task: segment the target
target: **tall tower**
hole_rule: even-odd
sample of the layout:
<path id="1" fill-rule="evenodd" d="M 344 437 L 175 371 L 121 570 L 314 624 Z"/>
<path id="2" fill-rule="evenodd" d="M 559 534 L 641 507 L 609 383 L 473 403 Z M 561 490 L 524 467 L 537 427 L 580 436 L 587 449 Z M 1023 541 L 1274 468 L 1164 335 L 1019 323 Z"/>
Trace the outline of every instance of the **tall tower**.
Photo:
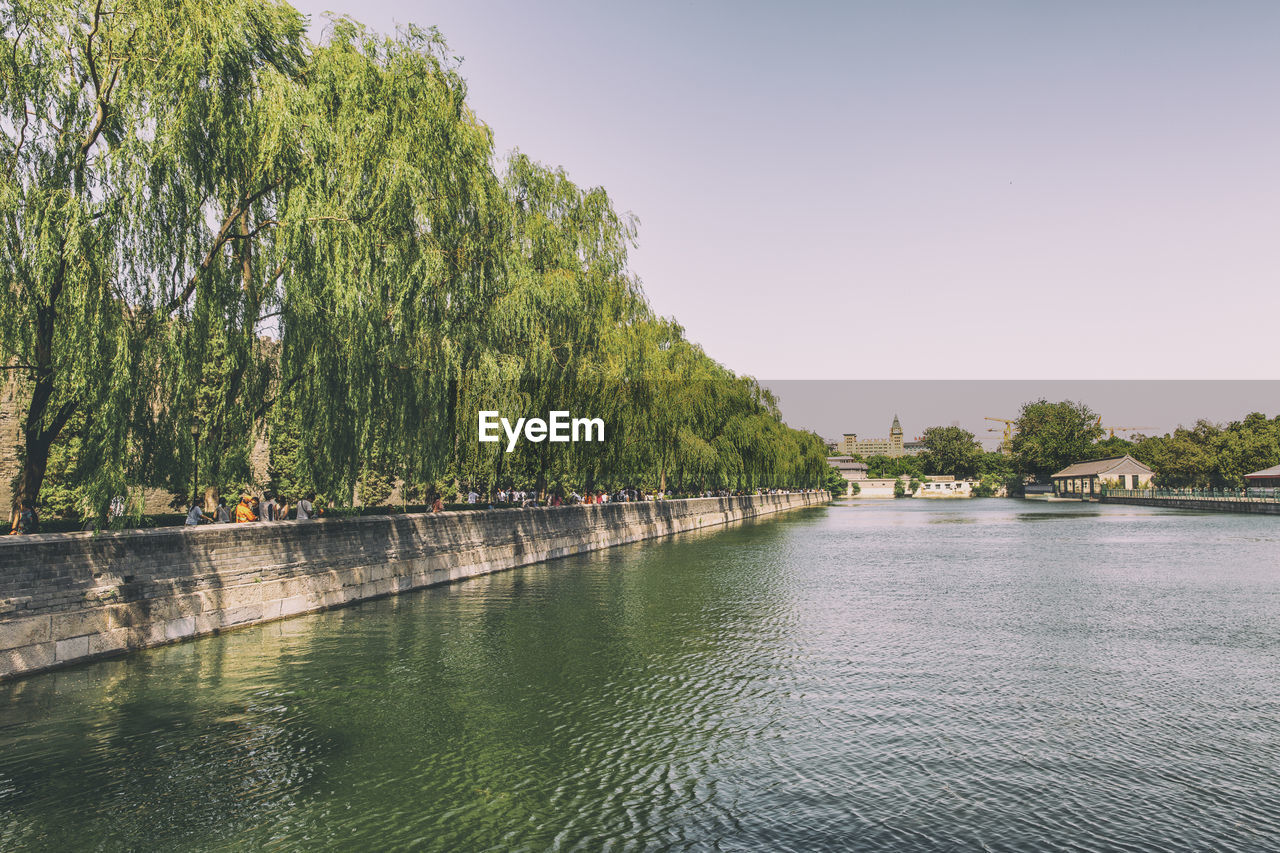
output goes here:
<path id="1" fill-rule="evenodd" d="M 903 433 L 898 416 L 895 414 L 890 432 L 890 455 L 895 457 L 903 455 L 904 451 L 903 442 Z"/>

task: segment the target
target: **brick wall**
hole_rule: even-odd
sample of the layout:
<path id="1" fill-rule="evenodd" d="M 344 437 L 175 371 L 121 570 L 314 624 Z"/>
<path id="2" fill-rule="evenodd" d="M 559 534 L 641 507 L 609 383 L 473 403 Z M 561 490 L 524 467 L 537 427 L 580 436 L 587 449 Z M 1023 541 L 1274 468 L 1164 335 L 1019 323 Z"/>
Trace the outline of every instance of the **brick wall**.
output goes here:
<path id="1" fill-rule="evenodd" d="M 21 425 L 25 410 L 25 398 L 23 388 L 14 371 L 0 371 L 3 377 L 0 381 L 0 511 L 7 522 L 12 501 L 12 490 L 11 481 L 18 472 L 18 447 L 21 441 Z"/>
<path id="2" fill-rule="evenodd" d="M 600 548 L 826 502 L 827 493 L 670 501 L 320 520 L 0 538 L 0 680 L 92 658 L 157 645 Z"/>

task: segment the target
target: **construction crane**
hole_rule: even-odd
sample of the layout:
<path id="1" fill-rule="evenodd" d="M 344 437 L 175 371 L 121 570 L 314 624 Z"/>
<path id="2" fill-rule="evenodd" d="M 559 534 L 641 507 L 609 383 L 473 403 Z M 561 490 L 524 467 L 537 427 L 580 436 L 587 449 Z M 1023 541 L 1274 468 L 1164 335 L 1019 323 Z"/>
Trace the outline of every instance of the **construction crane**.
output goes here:
<path id="1" fill-rule="evenodd" d="M 1117 432 L 1133 432 L 1154 429 L 1153 427 L 1142 426 L 1134 427 L 1111 426 L 1100 424 L 1096 424 L 1103 429 L 1107 430 L 1109 438 L 1114 438 Z"/>
<path id="2" fill-rule="evenodd" d="M 1011 453 L 1011 440 L 1015 430 L 1016 420 L 993 417 L 987 417 L 983 418 L 990 421 L 999 422 L 1004 424 L 1003 429 L 997 428 L 988 428 L 987 432 L 997 432 L 1002 433 L 1002 439 L 999 449 L 1006 454 Z"/>
<path id="3" fill-rule="evenodd" d="M 1155 429 L 1154 427 L 1148 427 L 1144 426 L 1134 427 L 1109 426 L 1102 423 L 1102 417 L 1100 414 L 1095 422 L 1094 426 L 1108 431 L 1108 437 L 1114 439 L 1116 432 L 1130 432 L 1142 430 Z"/>

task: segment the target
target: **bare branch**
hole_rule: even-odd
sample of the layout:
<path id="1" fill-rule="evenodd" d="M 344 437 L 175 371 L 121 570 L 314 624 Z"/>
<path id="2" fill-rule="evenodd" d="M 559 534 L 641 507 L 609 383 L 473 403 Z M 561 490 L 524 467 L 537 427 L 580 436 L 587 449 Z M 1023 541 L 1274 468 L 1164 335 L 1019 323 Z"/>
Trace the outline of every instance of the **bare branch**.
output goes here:
<path id="1" fill-rule="evenodd" d="M 89 71 L 96 95 L 100 97 L 101 90 L 100 79 L 93 50 L 93 43 L 99 28 L 102 9 L 102 0 L 98 0 L 95 8 L 93 24 L 86 41 L 86 58 Z"/>
<path id="2" fill-rule="evenodd" d="M 255 421 L 261 418 L 275 405 L 276 401 L 288 393 L 288 392 L 303 377 L 303 373 L 299 373 L 282 383 L 279 389 L 275 395 L 266 399 L 260 407 L 253 412 L 252 419 Z"/>
<path id="3" fill-rule="evenodd" d="M 51 440 L 57 437 L 79 405 L 79 399 L 75 396 L 63 403 L 55 415 L 53 420 L 49 426 L 44 432 Z"/>
<path id="4" fill-rule="evenodd" d="M 252 239 L 263 230 L 269 228 L 273 228 L 283 223 L 276 220 L 265 220 L 257 225 L 254 229 L 244 233 L 232 233 L 227 235 L 227 241 Z"/>
<path id="5" fill-rule="evenodd" d="M 108 42 L 108 64 L 110 68 L 110 78 L 104 90 L 102 85 L 93 48 L 93 42 L 98 30 L 102 13 L 102 0 L 98 0 L 95 10 L 94 23 L 86 41 L 86 58 L 92 80 L 97 106 L 94 120 L 80 147 L 80 157 L 84 160 L 104 128 L 110 105 L 110 101 L 124 64 L 124 60 L 112 62 L 113 53 Z M 131 45 L 138 32 L 134 30 L 129 36 L 127 43 Z M 83 161 L 79 167 L 83 168 Z"/>
<path id="6" fill-rule="evenodd" d="M 171 312 L 188 301 L 196 289 L 200 276 L 210 268 L 223 247 L 235 236 L 232 229 L 248 207 L 282 184 L 282 178 L 268 184 L 252 194 L 243 198 L 224 220 L 211 247 L 181 293 L 166 305 L 166 311 Z"/>
<path id="7" fill-rule="evenodd" d="M 23 100 L 23 121 L 19 130 L 18 139 L 14 146 L 13 161 L 8 170 L 7 175 L 11 178 L 20 160 L 21 151 L 26 141 L 26 132 L 32 112 L 26 108 L 26 99 L 24 95 Z M 19 45 L 28 27 L 24 26 L 19 28 L 13 42 L 13 51 L 12 64 L 16 68 L 18 64 L 18 51 Z"/>
<path id="8" fill-rule="evenodd" d="M 251 239 L 264 229 L 277 227 L 283 225 L 290 224 L 287 222 L 273 219 L 263 221 L 256 227 L 247 233 L 233 233 L 227 235 L 228 241 L 233 240 Z M 308 217 L 302 221 L 310 223 L 325 221 L 334 221 L 347 222 L 352 221 L 346 217 L 331 216 Z"/>

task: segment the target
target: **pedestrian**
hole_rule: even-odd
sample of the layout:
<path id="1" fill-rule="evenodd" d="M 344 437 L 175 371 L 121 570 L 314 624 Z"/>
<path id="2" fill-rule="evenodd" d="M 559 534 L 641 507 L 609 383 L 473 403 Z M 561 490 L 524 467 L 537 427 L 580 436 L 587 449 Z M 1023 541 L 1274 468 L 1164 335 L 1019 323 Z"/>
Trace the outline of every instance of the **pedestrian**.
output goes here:
<path id="1" fill-rule="evenodd" d="M 210 523 L 214 520 L 204 514 L 203 509 L 202 502 L 199 496 L 194 496 L 191 502 L 189 511 L 185 523 L 186 526 L 196 526 L 203 523 Z"/>
<path id="2" fill-rule="evenodd" d="M 24 499 L 21 504 L 21 508 L 14 526 L 10 531 L 10 535 L 23 535 L 34 534 L 38 532 L 39 518 L 30 499 Z"/>
<path id="3" fill-rule="evenodd" d="M 436 492 L 431 507 L 431 513 L 439 513 L 444 511 L 444 505 L 440 494 Z"/>
<path id="4" fill-rule="evenodd" d="M 257 521 L 258 517 L 253 511 L 251 504 L 249 495 L 243 493 L 240 501 L 237 505 L 235 511 L 235 519 L 236 523 L 244 523 Z"/>
<path id="5" fill-rule="evenodd" d="M 313 502 L 315 495 L 312 491 L 305 497 L 299 500 L 297 505 L 296 516 L 297 520 L 307 520 L 314 517 L 314 506 Z"/>
<path id="6" fill-rule="evenodd" d="M 476 504 L 479 498 L 478 493 L 472 487 L 469 491 L 466 499 L 468 504 Z"/>
<path id="7" fill-rule="evenodd" d="M 265 493 L 265 499 L 262 505 L 262 518 L 266 521 L 275 521 L 279 520 L 279 507 L 272 492 Z"/>
<path id="8" fill-rule="evenodd" d="M 230 511 L 227 506 L 225 497 L 219 497 L 215 517 L 217 523 L 231 523 Z"/>

